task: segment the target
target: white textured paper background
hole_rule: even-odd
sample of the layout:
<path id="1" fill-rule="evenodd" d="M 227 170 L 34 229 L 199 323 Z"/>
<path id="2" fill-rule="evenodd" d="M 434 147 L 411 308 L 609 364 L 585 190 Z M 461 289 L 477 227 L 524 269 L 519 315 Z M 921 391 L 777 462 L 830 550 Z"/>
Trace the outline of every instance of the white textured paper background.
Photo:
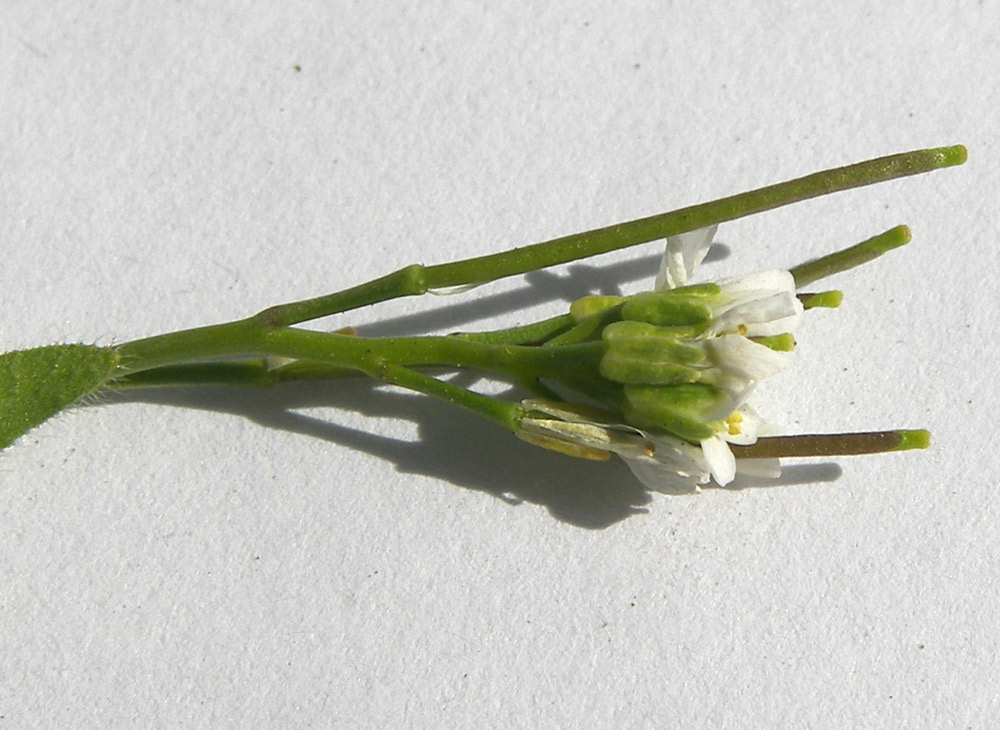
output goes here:
<path id="1" fill-rule="evenodd" d="M 800 335 L 799 367 L 770 386 L 770 415 L 793 432 L 929 427 L 935 436 L 929 452 L 793 465 L 782 487 L 708 491 L 697 497 L 648 496 L 619 462 L 593 466 L 534 449 L 472 417 L 400 392 L 350 382 L 258 392 L 174 391 L 112 399 L 46 423 L 0 457 L 0 727 L 995 727 L 1000 719 L 1000 470 L 996 453 L 1000 59 L 1000 5 L 939 0 L 874 8 L 868 3 L 768 3 L 749 11 L 727 3 L 480 3 L 4 2 L 0 17 L 0 348 L 10 349 L 65 340 L 107 343 L 243 316 L 271 304 L 337 290 L 410 262 L 438 263 L 626 220 L 885 153 L 962 142 L 970 148 L 968 165 L 815 201 L 723 226 L 708 276 L 793 264 L 905 222 L 915 231 L 912 246 L 832 282 L 847 293 L 842 310 L 811 313 Z M 376 334 L 457 330 L 485 316 L 490 326 L 553 314 L 590 289 L 635 291 L 651 283 L 658 251 L 654 245 L 447 299 L 407 300 L 333 320 Z"/>

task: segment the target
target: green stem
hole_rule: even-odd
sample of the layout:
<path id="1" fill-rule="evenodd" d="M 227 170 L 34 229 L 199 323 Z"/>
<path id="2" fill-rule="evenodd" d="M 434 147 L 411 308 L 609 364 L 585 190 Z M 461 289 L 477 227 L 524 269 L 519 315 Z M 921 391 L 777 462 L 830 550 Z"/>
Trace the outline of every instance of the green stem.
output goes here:
<path id="1" fill-rule="evenodd" d="M 566 375 L 584 377 L 592 374 L 603 351 L 603 344 L 599 342 L 550 348 L 529 346 L 494 344 L 455 337 L 366 338 L 335 333 L 325 333 L 284 327 L 274 328 L 245 320 L 237 322 L 177 332 L 123 344 L 116 349 L 122 363 L 118 378 L 129 387 L 163 384 L 161 376 L 151 375 L 143 378 L 141 372 L 157 369 L 167 378 L 190 378 L 189 382 L 204 376 L 241 384 L 268 384 L 268 374 L 260 372 L 264 362 L 217 364 L 214 370 L 205 369 L 210 363 L 195 367 L 197 362 L 215 358 L 241 356 L 269 356 L 293 358 L 313 365 L 337 368 L 368 372 L 365 365 L 369 358 L 403 366 L 440 366 L 477 368 L 519 379 Z"/>
<path id="2" fill-rule="evenodd" d="M 120 358 L 119 375 L 124 376 L 144 370 L 219 358 L 254 355 L 260 356 L 274 354 L 267 348 L 266 337 L 270 328 L 250 318 L 233 322 L 183 330 L 124 343 L 116 348 Z"/>
<path id="3" fill-rule="evenodd" d="M 233 363 L 192 363 L 188 361 L 235 355 L 264 355 L 294 358 L 313 365 L 358 371 L 380 381 L 428 394 L 472 411 L 510 430 L 516 430 L 521 414 L 520 406 L 481 395 L 408 368 L 404 364 L 476 367 L 521 376 L 533 366 L 558 368 L 567 366 L 534 354 L 539 348 L 489 345 L 447 337 L 423 337 L 370 339 L 335 333 L 324 333 L 288 328 L 273 328 L 245 321 L 184 331 L 124 344 L 117 349 L 124 363 L 121 380 L 130 388 L 163 384 L 164 379 L 211 378 L 218 382 L 247 385 L 268 385 L 271 381 L 266 359 L 257 358 Z M 144 383 L 143 372 L 160 373 L 147 377 Z"/>
<path id="4" fill-rule="evenodd" d="M 288 328 L 282 328 L 266 334 L 270 354 L 355 368 L 369 357 L 377 357 L 382 361 L 405 366 L 441 366 L 478 369 L 504 375 L 515 379 L 592 374 L 604 349 L 604 344 L 599 342 L 555 348 L 513 345 L 496 345 L 449 337 L 364 338 Z"/>
<path id="5" fill-rule="evenodd" d="M 869 454 L 927 448 L 930 442 L 930 434 L 925 430 L 896 430 L 879 432 L 763 437 L 750 446 L 730 446 L 737 459 L 779 458 L 788 457 L 819 457 Z"/>
<path id="6" fill-rule="evenodd" d="M 808 285 L 819 280 L 850 269 L 871 261 L 894 249 L 904 245 L 913 238 L 910 230 L 906 225 L 901 225 L 846 249 L 804 263 L 790 269 L 797 288 Z"/>
<path id="7" fill-rule="evenodd" d="M 470 411 L 496 423 L 506 429 L 513 432 L 518 430 L 524 409 L 518 404 L 498 400 L 437 379 L 402 366 L 373 357 L 367 360 L 365 372 L 372 377 L 383 382 L 426 394 Z"/>
<path id="8" fill-rule="evenodd" d="M 568 314 L 563 314 L 535 323 L 507 329 L 473 333 L 457 333 L 452 336 L 460 339 L 488 344 L 529 345 L 546 342 L 571 328 L 574 324 L 573 318 Z"/>
<path id="9" fill-rule="evenodd" d="M 558 238 L 504 252 L 434 266 L 412 265 L 369 282 L 343 291 L 311 299 L 275 306 L 257 314 L 258 322 L 274 326 L 286 326 L 399 297 L 422 294 L 432 289 L 483 283 L 592 256 L 690 231 L 819 196 L 964 163 L 967 155 L 965 147 L 959 146 L 920 150 L 875 159 L 802 177 L 739 194 L 661 214 Z"/>

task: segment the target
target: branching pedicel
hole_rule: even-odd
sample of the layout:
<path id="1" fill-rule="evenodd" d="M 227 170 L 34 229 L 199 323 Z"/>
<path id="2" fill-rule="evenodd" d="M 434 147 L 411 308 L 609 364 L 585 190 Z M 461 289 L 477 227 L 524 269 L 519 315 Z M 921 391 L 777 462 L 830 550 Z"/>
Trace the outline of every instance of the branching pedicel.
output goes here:
<path id="1" fill-rule="evenodd" d="M 901 225 L 853 247 L 785 271 L 770 271 L 700 284 L 687 283 L 708 249 L 719 223 L 816 196 L 963 163 L 966 148 L 957 146 L 894 155 L 819 173 L 696 206 L 492 255 L 435 266 L 410 266 L 357 287 L 313 299 L 276 306 L 243 320 L 176 332 L 114 346 L 58 345 L 0 354 L 0 450 L 53 415 L 93 392 L 184 385 L 268 386 L 290 380 L 334 378 L 359 374 L 439 398 L 482 416 L 534 444 L 577 457 L 603 460 L 618 454 L 648 488 L 656 490 L 696 489 L 711 479 L 723 486 L 739 471 L 777 473 L 779 457 L 865 454 L 927 447 L 926 430 L 773 437 L 756 410 L 754 386 L 791 366 L 795 327 L 806 309 L 839 306 L 841 292 L 798 293 L 799 288 L 870 260 L 909 241 L 909 230 Z M 363 338 L 348 332 L 317 332 L 292 325 L 403 296 L 479 284 L 663 238 L 668 242 L 654 290 L 628 297 L 584 297 L 553 318 L 511 329 L 446 336 Z M 477 369 L 512 380 L 533 396 L 518 403 L 471 391 L 424 372 L 424 366 Z"/>

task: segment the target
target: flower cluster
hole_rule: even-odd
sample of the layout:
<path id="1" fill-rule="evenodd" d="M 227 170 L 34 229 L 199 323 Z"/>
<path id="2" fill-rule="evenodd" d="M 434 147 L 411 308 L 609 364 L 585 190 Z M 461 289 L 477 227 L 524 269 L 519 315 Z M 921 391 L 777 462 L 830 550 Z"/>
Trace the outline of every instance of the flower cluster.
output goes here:
<path id="1" fill-rule="evenodd" d="M 686 285 L 695 267 L 705 257 L 716 227 L 669 238 L 655 290 L 621 300 L 596 302 L 575 308 L 591 317 L 594 309 L 616 307 L 617 318 L 604 326 L 600 334 L 605 347 L 599 363 L 600 376 L 621 389 L 614 413 L 538 400 L 525 401 L 520 437 L 540 445 L 587 458 L 606 458 L 612 453 L 622 457 L 646 487 L 662 491 L 696 488 L 712 479 L 722 486 L 732 481 L 738 466 L 729 444 L 753 444 L 766 428 L 755 407 L 754 388 L 760 381 L 792 367 L 788 353 L 803 307 L 795 294 L 795 281 L 788 271 L 769 271 L 697 285 Z M 777 460 L 739 466 L 770 474 L 777 472 Z"/>

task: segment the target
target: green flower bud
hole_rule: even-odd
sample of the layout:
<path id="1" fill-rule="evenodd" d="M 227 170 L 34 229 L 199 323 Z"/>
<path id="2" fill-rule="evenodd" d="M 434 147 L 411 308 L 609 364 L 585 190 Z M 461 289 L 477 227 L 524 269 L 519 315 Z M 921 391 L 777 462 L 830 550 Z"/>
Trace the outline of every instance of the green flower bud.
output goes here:
<path id="1" fill-rule="evenodd" d="M 570 315 L 575 323 L 579 323 L 588 318 L 618 306 L 626 301 L 626 297 L 591 295 L 580 298 L 572 303 L 569 310 Z"/>
<path id="2" fill-rule="evenodd" d="M 623 321 L 610 324 L 604 329 L 602 337 L 608 348 L 600 363 L 600 372 L 603 377 L 620 383 L 631 384 L 675 384 L 695 382 L 698 378 L 698 369 L 689 366 L 702 362 L 706 356 L 701 347 L 681 341 L 679 337 L 688 335 L 689 327 L 662 328 L 642 322 Z"/>
<path id="3" fill-rule="evenodd" d="M 703 329 L 712 321 L 713 313 L 710 305 L 713 298 L 719 294 L 720 288 L 714 284 L 702 284 L 673 290 L 646 292 L 633 296 L 622 306 L 622 317 L 626 320 L 639 321 L 661 326 L 695 326 Z"/>
<path id="4" fill-rule="evenodd" d="M 691 383 L 677 385 L 625 385 L 624 390 L 625 402 L 624 415 L 627 422 L 634 427 L 662 429 L 682 439 L 694 443 L 713 437 L 718 429 L 705 421 L 728 397 L 720 388 L 702 383 Z"/>

